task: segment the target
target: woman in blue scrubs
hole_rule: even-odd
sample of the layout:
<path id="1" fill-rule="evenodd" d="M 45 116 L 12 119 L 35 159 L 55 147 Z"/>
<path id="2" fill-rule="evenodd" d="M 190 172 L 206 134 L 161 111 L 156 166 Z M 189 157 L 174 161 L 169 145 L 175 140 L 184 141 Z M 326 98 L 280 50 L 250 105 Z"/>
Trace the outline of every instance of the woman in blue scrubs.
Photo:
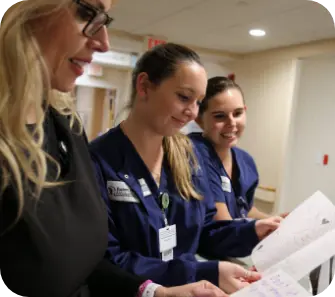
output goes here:
<path id="1" fill-rule="evenodd" d="M 228 293 L 234 292 L 260 277 L 257 273 L 247 271 L 238 265 L 222 261 L 197 262 L 195 255 L 198 251 L 213 258 L 233 257 L 249 255 L 253 247 L 265 236 L 278 227 L 279 221 L 273 219 L 254 222 L 242 222 L 228 221 L 216 222 L 213 218 L 216 212 L 214 201 L 208 183 L 206 169 L 198 158 L 198 151 L 193 149 L 190 140 L 178 131 L 197 116 L 199 104 L 205 95 L 207 80 L 206 73 L 197 54 L 188 48 L 175 44 L 169 43 L 158 46 L 147 52 L 140 58 L 133 72 L 132 81 L 132 92 L 129 116 L 125 121 L 91 143 L 90 150 L 95 166 L 102 196 L 106 203 L 109 215 L 109 246 L 106 254 L 110 260 L 127 270 L 167 286 L 189 283 L 204 279 L 218 285 Z"/>
<path id="2" fill-rule="evenodd" d="M 259 219 L 268 218 L 268 215 L 258 210 L 254 205 L 254 194 L 259 182 L 259 175 L 253 158 L 245 151 L 235 146 L 242 135 L 244 131 L 246 123 L 246 109 L 242 91 L 238 84 L 226 77 L 214 77 L 208 80 L 206 95 L 200 105 L 199 112 L 196 122 L 202 127 L 203 132 L 193 133 L 189 135 L 193 143 L 201 153 L 202 157 L 207 169 L 210 184 L 216 204 L 217 210 L 216 219 L 221 220 L 227 220 L 243 218 L 250 218 Z"/>

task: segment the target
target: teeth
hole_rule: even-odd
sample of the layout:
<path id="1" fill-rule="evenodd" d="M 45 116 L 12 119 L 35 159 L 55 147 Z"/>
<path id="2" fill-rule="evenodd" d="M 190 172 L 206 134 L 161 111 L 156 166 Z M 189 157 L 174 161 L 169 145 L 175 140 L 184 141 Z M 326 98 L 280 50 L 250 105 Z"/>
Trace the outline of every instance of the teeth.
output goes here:
<path id="1" fill-rule="evenodd" d="M 71 62 L 78 65 L 78 66 L 83 67 L 88 63 L 74 59 L 70 59 Z"/>
<path id="2" fill-rule="evenodd" d="M 224 133 L 223 136 L 226 137 L 233 137 L 237 134 L 235 133 Z"/>

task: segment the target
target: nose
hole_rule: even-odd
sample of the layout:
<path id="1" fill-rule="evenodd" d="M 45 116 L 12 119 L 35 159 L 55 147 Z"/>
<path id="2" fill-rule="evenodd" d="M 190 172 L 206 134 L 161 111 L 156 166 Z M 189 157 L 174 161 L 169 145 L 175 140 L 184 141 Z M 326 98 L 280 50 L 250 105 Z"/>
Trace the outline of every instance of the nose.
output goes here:
<path id="1" fill-rule="evenodd" d="M 191 119 L 189 120 L 193 120 L 197 117 L 199 109 L 199 106 L 197 102 L 194 102 L 188 106 L 185 111 L 185 115 L 186 115 Z"/>
<path id="2" fill-rule="evenodd" d="M 92 50 L 98 52 L 106 52 L 108 51 L 110 46 L 109 43 L 109 39 L 107 29 L 104 25 L 95 35 L 90 38 L 90 42 L 89 45 Z"/>
<path id="3" fill-rule="evenodd" d="M 236 120 L 233 114 L 229 114 L 228 119 L 228 124 L 231 126 L 235 126 L 236 124 Z"/>

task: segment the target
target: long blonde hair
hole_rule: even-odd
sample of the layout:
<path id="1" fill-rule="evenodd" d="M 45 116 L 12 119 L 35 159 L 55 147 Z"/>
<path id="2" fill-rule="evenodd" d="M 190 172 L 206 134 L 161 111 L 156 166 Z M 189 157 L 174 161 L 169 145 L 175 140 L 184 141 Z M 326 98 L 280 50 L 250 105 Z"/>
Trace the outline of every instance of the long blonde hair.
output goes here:
<path id="1" fill-rule="evenodd" d="M 167 153 L 167 157 L 173 176 L 177 189 L 181 196 L 186 200 L 190 200 L 190 197 L 201 201 L 202 196 L 196 191 L 192 182 L 192 174 L 198 170 L 198 162 L 194 153 L 192 145 L 188 137 L 181 133 L 176 133 L 178 134 L 168 137 L 164 137 L 163 142 L 164 151 Z"/>
<path id="2" fill-rule="evenodd" d="M 74 111 L 74 101 L 72 97 L 66 94 L 51 90 L 49 74 L 39 46 L 33 34 L 30 22 L 44 15 L 59 11 L 69 4 L 71 0 L 25 0 L 16 4 L 9 9 L 2 20 L 0 31 L 0 154 L 0 174 L 1 178 L 0 197 L 5 189 L 9 186 L 13 188 L 18 200 L 18 219 L 21 215 L 23 210 L 26 186 L 29 182 L 31 193 L 37 200 L 43 188 L 53 186 L 55 181 L 47 181 L 47 160 L 57 163 L 42 148 L 44 137 L 43 124 L 45 116 L 45 107 L 52 106 L 61 114 L 70 116 L 72 124 L 76 121 L 77 117 Z M 26 128 L 27 115 L 32 109 L 36 117 L 36 123 L 33 133 Z"/>
<path id="3" fill-rule="evenodd" d="M 132 109 L 136 96 L 136 81 L 139 74 L 143 72 L 147 73 L 149 79 L 153 84 L 158 85 L 165 79 L 171 76 L 175 73 L 177 65 L 181 63 L 195 62 L 202 66 L 199 56 L 192 50 L 184 46 L 172 43 L 167 43 L 155 47 L 145 53 L 138 61 L 132 75 L 132 89 L 131 100 L 126 109 Z M 163 147 L 166 154 L 176 187 L 179 193 L 185 200 L 196 199 L 201 200 L 202 196 L 196 191 L 192 181 L 192 173 L 196 172 L 198 168 L 198 162 L 194 153 L 191 142 L 188 137 L 178 132 L 176 135 L 164 137 L 163 142 Z"/>

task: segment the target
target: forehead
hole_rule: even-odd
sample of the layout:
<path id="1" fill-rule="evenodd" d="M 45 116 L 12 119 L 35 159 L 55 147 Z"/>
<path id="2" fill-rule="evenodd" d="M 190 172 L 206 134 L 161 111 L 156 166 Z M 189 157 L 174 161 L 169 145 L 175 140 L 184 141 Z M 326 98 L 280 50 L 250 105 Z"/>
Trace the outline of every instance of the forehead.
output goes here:
<path id="1" fill-rule="evenodd" d="M 187 87 L 191 88 L 198 93 L 205 94 L 207 83 L 207 75 L 205 70 L 202 66 L 195 62 L 185 62 L 177 64 L 175 74 L 171 79 L 173 82 L 181 87 Z"/>
<path id="2" fill-rule="evenodd" d="M 91 4 L 100 9 L 105 11 L 109 11 L 111 9 L 113 2 L 113 0 L 86 0 L 86 2 Z"/>
<path id="3" fill-rule="evenodd" d="M 240 108 L 244 106 L 244 104 L 243 97 L 241 93 L 238 89 L 234 88 L 231 88 L 227 90 L 216 95 L 211 99 L 209 101 L 209 105 L 208 103 L 209 108 L 233 108 L 231 109 Z"/>

